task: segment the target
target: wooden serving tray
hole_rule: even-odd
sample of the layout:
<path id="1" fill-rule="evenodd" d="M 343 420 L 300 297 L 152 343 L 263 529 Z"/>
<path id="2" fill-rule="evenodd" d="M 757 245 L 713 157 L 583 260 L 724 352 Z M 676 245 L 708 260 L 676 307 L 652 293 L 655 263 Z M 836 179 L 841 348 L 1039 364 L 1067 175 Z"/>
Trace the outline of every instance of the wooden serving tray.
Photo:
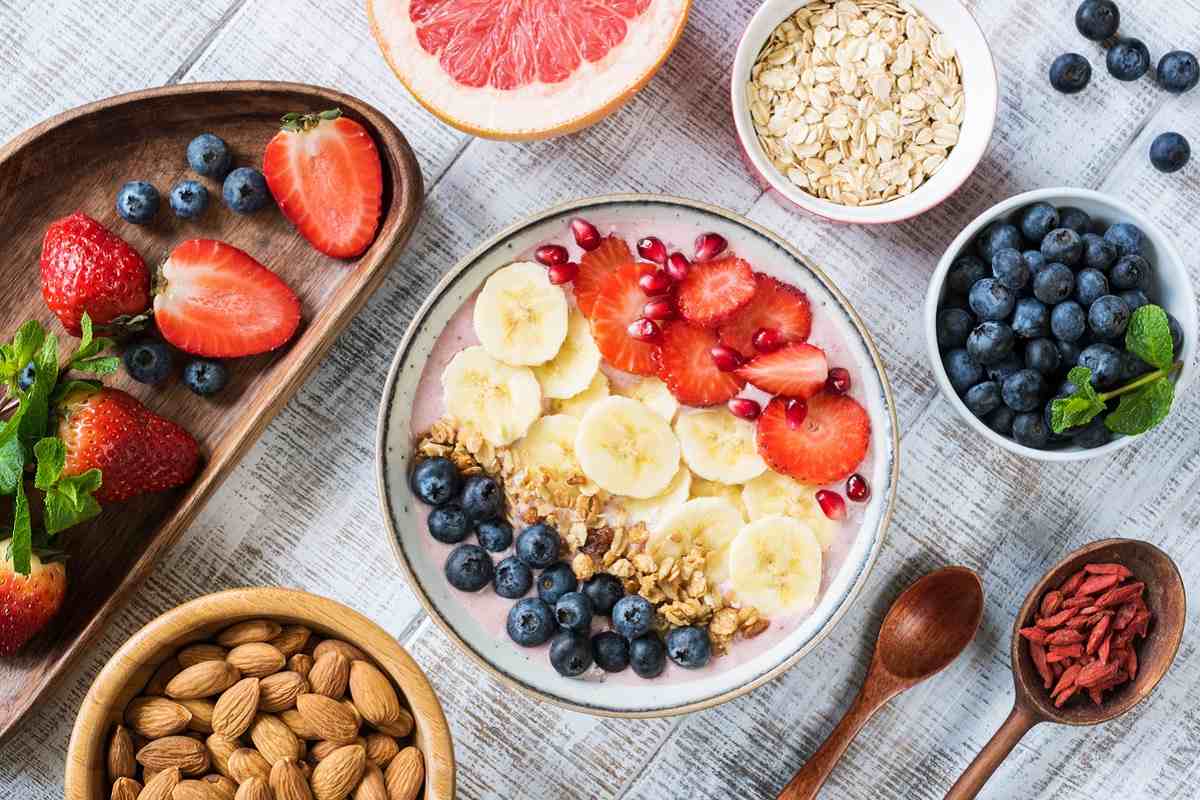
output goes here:
<path id="1" fill-rule="evenodd" d="M 238 246 L 278 273 L 301 298 L 303 323 L 295 339 L 274 354 L 230 361 L 231 383 L 217 396 L 208 400 L 190 393 L 176 374 L 161 388 L 136 384 L 121 370 L 104 381 L 139 397 L 152 410 L 180 423 L 199 440 L 206 463 L 192 484 L 177 491 L 140 498 L 108 508 L 95 520 L 59 535 L 58 543 L 68 551 L 68 597 L 57 619 L 15 656 L 0 661 L 0 739 L 5 735 L 93 637 L 123 600 L 132 594 L 160 556 L 178 538 L 280 408 L 292 397 L 341 331 L 381 282 L 393 259 L 409 238 L 423 204 L 422 178 L 413 153 L 400 131 L 376 109 L 347 95 L 314 86 L 266 81 L 192 84 L 146 90 L 93 103 L 54 117 L 17 137 L 0 151 L 0 278 L 5 289 L 0 305 L 0 336 L 8 340 L 23 321 L 34 316 L 59 335 L 64 355 L 75 342 L 46 308 L 41 295 L 38 265 L 44 231 L 50 222 L 77 210 L 89 214 L 134 245 L 152 270 L 179 242 L 193 237 L 217 238 Z M 366 253 L 351 262 L 333 259 L 314 250 L 273 206 L 243 218 L 223 206 L 219 184 L 190 173 L 185 158 L 186 143 L 205 130 L 223 137 L 235 153 L 235 165 L 261 167 L 262 152 L 286 111 L 321 111 L 335 106 L 367 127 L 380 151 L 384 176 L 383 216 L 377 238 Z M 150 180 L 163 195 L 163 207 L 152 226 L 127 225 L 115 212 L 115 195 L 125 180 Z M 210 207 L 200 220 L 176 219 L 166 201 L 171 187 L 184 176 L 204 181 L 210 190 Z M 11 510 L 5 508 L 0 520 L 11 527 Z"/>

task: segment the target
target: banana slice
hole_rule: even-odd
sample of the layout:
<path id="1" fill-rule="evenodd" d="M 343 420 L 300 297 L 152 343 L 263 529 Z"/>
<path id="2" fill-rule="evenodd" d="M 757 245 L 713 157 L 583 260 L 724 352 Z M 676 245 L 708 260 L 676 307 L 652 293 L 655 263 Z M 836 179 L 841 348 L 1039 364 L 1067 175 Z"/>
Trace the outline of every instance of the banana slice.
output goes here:
<path id="1" fill-rule="evenodd" d="M 532 262 L 518 262 L 502 268 L 489 277 L 476 300 L 473 315 L 474 330 L 483 347 L 496 359 L 511 365 L 533 365 L 542 364 L 554 358 L 566 338 L 568 325 L 568 305 L 564 291 L 550 282 L 545 268 Z"/>
<path id="2" fill-rule="evenodd" d="M 767 516 L 780 515 L 796 518 L 808 524 L 823 548 L 828 549 L 832 544 L 838 532 L 837 524 L 825 516 L 816 500 L 814 490 L 787 476 L 768 470 L 760 476 L 745 484 L 742 490 L 742 498 L 750 520 L 757 520 Z"/>
<path id="3" fill-rule="evenodd" d="M 442 375 L 444 405 L 448 413 L 476 430 L 493 446 L 505 446 L 522 437 L 541 413 L 541 389 L 529 367 L 515 367 L 496 360 L 480 346 L 472 346 L 457 353 L 445 368 Z"/>
<path id="4" fill-rule="evenodd" d="M 665 383 L 657 378 L 651 377 L 644 377 L 618 391 L 622 395 L 640 401 L 671 423 L 674 419 L 680 405 Z"/>
<path id="5" fill-rule="evenodd" d="M 681 446 L 667 423 L 642 403 L 622 397 L 608 397 L 592 405 L 581 420 L 575 446 L 575 450 L 584 474 L 601 488 L 611 493 L 636 498 L 652 498 L 665 491 L 678 470 Z"/>
<path id="6" fill-rule="evenodd" d="M 626 512 L 628 524 L 644 523 L 649 531 L 655 531 L 667 515 L 687 502 L 693 476 L 686 466 L 681 465 L 662 494 L 649 499 L 622 498 L 621 503 Z"/>
<path id="7" fill-rule="evenodd" d="M 740 510 L 730 502 L 720 498 L 710 497 L 689 500 L 677 509 L 664 517 L 647 541 L 647 551 L 657 560 L 682 557 L 698 544 L 708 552 L 705 572 L 711 584 L 719 584 L 729 577 L 729 546 L 744 524 Z"/>
<path id="8" fill-rule="evenodd" d="M 745 523 L 748 519 L 743 500 L 743 487 L 739 485 L 730 485 L 714 481 L 710 481 L 699 477 L 693 473 L 690 490 L 690 498 L 709 497 L 718 497 L 728 501 L 737 507 L 742 516 L 742 522 Z"/>
<path id="9" fill-rule="evenodd" d="M 576 309 L 570 311 L 566 337 L 556 355 L 547 363 L 532 367 L 542 388 L 543 396 L 555 399 L 564 399 L 572 397 L 586 390 L 597 372 L 601 361 L 601 354 L 592 336 L 587 319 Z"/>
<path id="10" fill-rule="evenodd" d="M 553 401 L 552 406 L 555 414 L 566 414 L 581 419 L 591 406 L 610 395 L 609 380 L 603 372 L 597 370 L 586 389 L 572 397 Z"/>
<path id="11" fill-rule="evenodd" d="M 739 484 L 754 478 L 763 473 L 767 467 L 757 450 L 754 424 L 735 416 L 725 408 L 714 408 L 681 414 L 674 427 L 680 442 L 684 460 L 694 473 L 706 479 L 729 484 Z"/>
<path id="12" fill-rule="evenodd" d="M 793 613 L 809 609 L 816 601 L 820 589 L 822 566 L 821 547 L 811 528 L 801 520 L 781 515 L 769 515 L 748 524 L 737 535 L 730 546 L 729 557 L 733 590 L 739 602 L 755 607 L 765 615 Z"/>
<path id="13" fill-rule="evenodd" d="M 573 489 L 585 495 L 594 495 L 599 489 L 594 483 L 585 480 L 574 449 L 580 421 L 569 415 L 546 415 L 534 422 L 526 434 L 514 444 L 512 449 L 518 465 L 530 473 L 538 472 L 547 476 L 554 487 L 560 489 Z"/>

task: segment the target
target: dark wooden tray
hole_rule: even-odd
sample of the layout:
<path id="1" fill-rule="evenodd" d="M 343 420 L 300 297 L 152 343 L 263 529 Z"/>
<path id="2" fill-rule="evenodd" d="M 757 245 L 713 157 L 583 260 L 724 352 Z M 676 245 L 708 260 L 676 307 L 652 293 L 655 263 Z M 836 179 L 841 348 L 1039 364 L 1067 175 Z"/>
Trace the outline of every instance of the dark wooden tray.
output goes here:
<path id="1" fill-rule="evenodd" d="M 414 154 L 400 131 L 376 109 L 345 94 L 313 86 L 268 82 L 197 83 L 152 89 L 103 100 L 63 113 L 21 134 L 0 151 L 0 277 L 6 289 L 0 303 L 0 334 L 7 340 L 23 321 L 34 316 L 63 339 L 63 350 L 75 343 L 46 308 L 41 296 L 38 265 L 43 234 L 49 222 L 79 209 L 129 240 L 153 269 L 179 241 L 195 237 L 218 238 L 240 247 L 281 275 L 301 298 L 304 323 L 295 339 L 277 353 L 231 362 L 231 384 L 214 400 L 195 397 L 175 376 L 164 389 L 133 383 L 122 370 L 105 381 L 132 393 L 153 410 L 184 425 L 200 442 L 206 461 L 194 483 L 176 492 L 141 498 L 107 509 L 100 517 L 60 536 L 69 556 L 67 601 L 53 624 L 15 656 L 0 661 L 0 738 L 4 737 L 141 582 L 165 550 L 174 543 L 277 412 L 294 395 L 342 329 L 382 281 L 397 252 L 405 245 L 419 216 L 423 198 L 422 178 Z M 184 157 L 187 142 L 206 130 L 225 138 L 235 153 L 235 164 L 261 167 L 262 152 L 286 111 L 317 111 L 336 107 L 366 126 L 375 139 L 384 166 L 384 204 L 379 236 L 366 253 L 352 261 L 338 261 L 315 251 L 273 207 L 243 218 L 231 213 L 220 201 L 220 185 L 208 183 L 213 202 L 201 221 L 178 220 L 165 207 L 152 226 L 127 225 L 115 214 L 115 194 L 123 181 L 141 179 L 152 181 L 164 196 L 178 179 L 191 175 Z"/>

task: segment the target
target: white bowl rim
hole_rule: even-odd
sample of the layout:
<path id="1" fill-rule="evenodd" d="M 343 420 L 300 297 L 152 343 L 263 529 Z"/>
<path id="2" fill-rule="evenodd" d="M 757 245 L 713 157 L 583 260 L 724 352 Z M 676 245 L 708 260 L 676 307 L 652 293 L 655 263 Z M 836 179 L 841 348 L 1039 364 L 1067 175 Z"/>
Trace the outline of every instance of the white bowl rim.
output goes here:
<path id="1" fill-rule="evenodd" d="M 731 105 L 737 136 L 744 155 L 760 179 L 793 205 L 806 212 L 834 222 L 873 225 L 900 222 L 923 214 L 955 194 L 973 173 L 989 147 L 995 127 L 999 105 L 999 78 L 994 58 L 982 29 L 974 15 L 960 0 L 946 0 L 948 7 L 958 9 L 979 39 L 972 44 L 987 54 L 987 62 L 991 67 L 986 84 L 992 103 L 977 145 L 974 149 L 963 148 L 967 158 L 962 164 L 962 174 L 943 192 L 935 196 L 926 191 L 928 184 L 924 184 L 907 196 L 874 206 L 846 206 L 818 198 L 801 190 L 786 180 L 761 152 L 746 102 L 746 79 L 758 54 L 769 35 L 786 16 L 813 0 L 766 0 L 750 20 L 740 38 L 731 72 Z M 909 0 L 918 8 L 930 0 Z"/>
<path id="2" fill-rule="evenodd" d="M 1160 226 L 1141 212 L 1118 198 L 1098 191 L 1071 187 L 1051 187 L 1021 193 L 998 203 L 983 212 L 964 228 L 946 250 L 931 277 L 925 300 L 924 325 L 927 351 L 938 386 L 959 415 L 976 431 L 995 444 L 1013 453 L 1039 461 L 1056 462 L 1080 461 L 1108 455 L 1139 440 L 1142 436 L 1120 436 L 1100 448 L 1041 450 L 1022 445 L 995 432 L 969 411 L 950 383 L 943 366 L 936 338 L 936 317 L 946 275 L 957 257 L 980 230 L 988 224 L 1022 206 L 1043 201 L 1060 206 L 1069 206 L 1072 200 L 1082 199 L 1112 208 L 1115 216 L 1123 216 L 1138 226 L 1153 241 L 1159 263 L 1155 266 L 1161 276 L 1169 270 L 1174 291 L 1182 291 L 1188 297 L 1194 296 L 1191 279 L 1176 248 Z M 1176 384 L 1176 391 L 1186 387 L 1194 378 L 1198 323 L 1195 303 L 1187 303 L 1187 312 L 1179 321 L 1184 333 L 1184 347 L 1180 357 L 1182 365 Z"/>

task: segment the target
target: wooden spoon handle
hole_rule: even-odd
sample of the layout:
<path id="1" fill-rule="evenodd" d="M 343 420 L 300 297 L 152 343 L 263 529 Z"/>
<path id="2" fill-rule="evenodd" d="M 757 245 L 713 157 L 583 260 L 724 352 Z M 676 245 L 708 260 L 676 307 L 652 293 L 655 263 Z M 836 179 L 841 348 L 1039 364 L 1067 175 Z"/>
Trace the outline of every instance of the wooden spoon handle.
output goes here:
<path id="1" fill-rule="evenodd" d="M 1017 703 L 1007 719 L 964 772 L 945 796 L 945 800 L 970 800 L 976 796 L 994 772 L 1024 735 L 1041 720 Z"/>
<path id="2" fill-rule="evenodd" d="M 894 692 L 884 694 L 868 693 L 865 686 L 822 745 L 808 760 L 778 796 L 778 800 L 810 800 L 814 798 L 851 742 L 873 714 L 893 696 Z"/>

